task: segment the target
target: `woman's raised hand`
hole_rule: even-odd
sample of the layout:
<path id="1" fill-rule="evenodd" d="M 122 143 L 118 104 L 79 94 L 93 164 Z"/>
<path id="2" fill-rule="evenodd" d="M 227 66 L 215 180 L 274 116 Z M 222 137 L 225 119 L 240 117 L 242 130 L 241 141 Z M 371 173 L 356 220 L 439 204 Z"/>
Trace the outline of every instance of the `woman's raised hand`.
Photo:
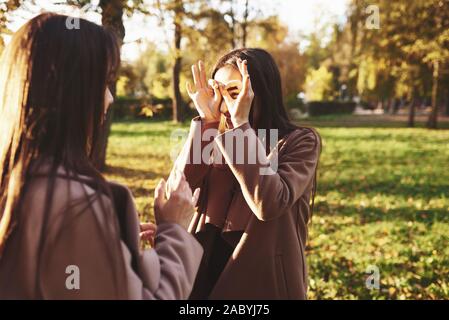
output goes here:
<path id="1" fill-rule="evenodd" d="M 174 178 L 167 191 L 168 199 L 166 199 L 166 183 L 162 178 L 155 190 L 155 197 L 154 208 L 156 224 L 167 223 L 177 223 L 187 230 L 194 213 L 196 204 L 198 200 L 200 189 L 196 189 L 193 195 L 188 183 L 183 173 L 175 170 L 174 174 Z"/>
<path id="2" fill-rule="evenodd" d="M 241 59 L 238 59 L 237 64 L 240 72 L 242 76 L 242 89 L 236 99 L 233 99 L 228 91 L 220 88 L 223 98 L 224 99 L 231 117 L 231 120 L 234 126 L 237 127 L 249 121 L 249 115 L 251 108 L 252 102 L 254 98 L 254 93 L 252 87 L 247 65 L 247 60 L 242 61 Z"/>
<path id="3" fill-rule="evenodd" d="M 199 63 L 192 66 L 192 71 L 195 89 L 194 90 L 189 82 L 186 83 L 186 89 L 196 108 L 201 118 L 207 122 L 214 122 L 220 120 L 220 106 L 222 98 L 218 84 L 215 80 L 206 81 L 206 73 L 204 63 L 201 61 L 197 62 Z"/>

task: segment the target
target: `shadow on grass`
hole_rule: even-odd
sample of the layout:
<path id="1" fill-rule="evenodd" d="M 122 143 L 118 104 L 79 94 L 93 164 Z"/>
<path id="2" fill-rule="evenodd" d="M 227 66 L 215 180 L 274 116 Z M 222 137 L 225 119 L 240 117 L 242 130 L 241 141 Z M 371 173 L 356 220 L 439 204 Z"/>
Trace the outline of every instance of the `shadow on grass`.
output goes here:
<path id="1" fill-rule="evenodd" d="M 122 120 L 113 123 L 112 131 L 111 132 L 111 136 L 122 137 L 139 137 L 143 136 L 152 137 L 156 137 L 160 138 L 169 137 L 173 130 L 184 129 L 188 130 L 190 125 L 190 121 L 177 124 L 170 121 L 148 120 L 150 121 L 142 120 L 130 120 L 128 121 Z"/>
<path id="2" fill-rule="evenodd" d="M 415 145 L 419 145 L 420 147 L 424 144 L 440 144 L 445 146 L 449 143 L 448 136 L 444 137 L 438 138 L 432 135 L 429 136 L 416 134 L 416 133 L 412 135 L 402 132 L 397 135 L 394 131 L 390 132 L 385 132 L 381 133 L 359 134 L 360 135 L 355 134 L 340 136 L 333 135 L 328 137 L 328 139 L 332 139 L 332 142 L 342 141 L 343 142 L 362 142 L 360 141 L 367 142 L 381 141 L 384 142 L 393 143 L 397 142 L 410 144 L 411 146 Z"/>
<path id="3" fill-rule="evenodd" d="M 295 121 L 295 124 L 302 126 L 320 128 L 368 128 L 391 129 L 399 129 L 410 128 L 407 125 L 401 122 L 393 122 L 389 123 L 383 122 L 375 122 L 371 123 L 357 122 L 332 121 L 314 120 L 308 120 L 306 121 Z M 449 128 L 449 123 L 441 123 L 437 129 L 427 129 L 431 131 L 448 130 Z M 413 128 L 419 128 L 423 129 L 426 128 L 424 124 L 419 124 Z"/>
<path id="4" fill-rule="evenodd" d="M 402 116 L 403 119 L 399 119 L 399 116 L 383 115 L 366 116 L 360 115 L 329 115 L 325 116 L 318 116 L 296 121 L 297 124 L 306 126 L 336 128 L 343 128 L 347 127 L 352 128 L 408 128 L 406 117 Z M 449 122 L 446 117 L 438 123 L 438 129 L 449 129 Z M 415 120 L 415 128 L 426 128 L 426 120 Z"/>
<path id="5" fill-rule="evenodd" d="M 430 183 L 412 185 L 402 184 L 399 182 L 383 182 L 371 183 L 369 180 L 359 181 L 359 183 L 354 183 L 354 181 L 348 180 L 340 180 L 337 182 L 324 183 L 319 181 L 317 194 L 325 194 L 334 191 L 345 194 L 345 197 L 351 197 L 362 194 L 368 194 L 368 196 L 375 196 L 379 194 L 384 195 L 411 198 L 418 198 L 429 199 L 448 196 L 449 184 L 428 184 Z"/>
<path id="6" fill-rule="evenodd" d="M 169 137 L 173 130 L 179 130 L 179 129 L 183 130 L 182 128 L 174 127 L 172 128 L 168 128 L 164 130 L 140 130 L 136 131 L 128 130 L 119 130 L 115 129 L 111 132 L 111 136 L 116 137 L 120 137 L 120 138 L 124 137 L 128 138 L 143 137 L 148 137 L 165 138 Z"/>
<path id="7" fill-rule="evenodd" d="M 127 180 L 130 179 L 140 179 L 144 180 L 151 179 L 151 180 L 159 178 L 161 176 L 160 173 L 152 172 L 154 171 L 146 170 L 134 169 L 125 167 L 115 166 L 108 165 L 105 171 L 106 174 L 119 176 Z"/>
<path id="8" fill-rule="evenodd" d="M 360 207 L 352 205 L 342 205 L 336 206 L 330 205 L 326 202 L 321 202 L 316 204 L 316 211 L 318 215 L 331 217 L 336 216 L 342 217 L 342 216 L 358 218 L 360 224 L 362 225 L 374 222 L 387 221 L 410 221 L 422 223 L 429 227 L 436 222 L 449 222 L 449 216 L 448 209 L 441 208 L 428 210 L 422 210 L 412 207 L 404 207 L 389 209 L 369 206 L 365 207 Z"/>

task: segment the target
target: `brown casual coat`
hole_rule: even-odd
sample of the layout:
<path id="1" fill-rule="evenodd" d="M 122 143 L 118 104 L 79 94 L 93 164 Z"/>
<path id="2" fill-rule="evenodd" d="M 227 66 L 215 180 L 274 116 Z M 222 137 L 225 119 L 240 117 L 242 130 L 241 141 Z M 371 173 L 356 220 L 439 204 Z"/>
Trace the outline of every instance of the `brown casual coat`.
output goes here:
<path id="1" fill-rule="evenodd" d="M 218 127 L 217 123 L 203 125 L 199 119 L 194 119 L 191 125 L 189 137 L 175 165 L 179 170 L 183 170 L 192 188 L 202 187 L 199 209 L 192 221 L 190 231 L 200 239 L 205 250 L 203 261 L 207 269 L 207 258 L 215 247 L 207 245 L 207 237 L 200 236 L 207 231 L 206 225 L 211 224 L 221 229 L 223 238 L 234 248 L 232 253 L 208 298 L 213 299 L 305 299 L 307 290 L 307 273 L 305 253 L 305 247 L 307 236 L 307 225 L 310 218 L 310 197 L 320 153 L 320 139 L 314 130 L 307 128 L 299 128 L 281 139 L 271 152 L 267 152 L 255 132 L 248 123 L 202 142 L 201 150 L 215 143 L 229 167 L 232 178 L 223 172 L 223 165 L 209 164 L 193 164 L 193 157 L 199 152 L 194 147 L 198 137 L 208 129 Z M 247 135 L 243 150 L 247 154 L 259 153 L 261 159 L 254 164 L 239 164 L 231 159 L 230 148 L 225 148 L 227 138 L 233 139 L 242 134 Z M 278 167 L 274 175 L 261 175 L 259 169 L 270 165 L 277 156 Z M 235 186 L 231 186 L 233 179 L 237 180 Z M 201 282 L 201 273 L 196 280 Z"/>
<path id="2" fill-rule="evenodd" d="M 45 177 L 45 169 L 40 170 L 41 177 L 32 178 L 22 199 L 22 207 L 18 216 L 19 222 L 8 239 L 0 263 L 0 299 L 185 299 L 189 297 L 203 252 L 201 246 L 194 237 L 177 224 L 162 224 L 158 226 L 155 242 L 155 249 L 141 250 L 139 235 L 139 220 L 129 188 L 110 182 L 114 196 L 114 201 L 104 196 L 105 214 L 100 208 L 99 198 L 93 198 L 92 208 L 86 207 L 85 195 L 92 196 L 95 192 L 88 184 L 65 178 L 57 178 L 51 210 L 48 214 L 47 227 L 41 232 L 44 219 L 44 203 L 48 178 Z M 69 290 L 66 286 L 66 280 L 73 271 L 66 272 L 66 267 L 74 264 L 80 270 L 80 290 Z M 113 202 L 116 207 L 118 218 L 110 208 Z M 69 200 L 76 204 L 67 209 L 66 205 Z M 43 249 L 39 250 L 40 237 L 43 237 Z M 65 174 L 61 167 L 58 173 Z"/>

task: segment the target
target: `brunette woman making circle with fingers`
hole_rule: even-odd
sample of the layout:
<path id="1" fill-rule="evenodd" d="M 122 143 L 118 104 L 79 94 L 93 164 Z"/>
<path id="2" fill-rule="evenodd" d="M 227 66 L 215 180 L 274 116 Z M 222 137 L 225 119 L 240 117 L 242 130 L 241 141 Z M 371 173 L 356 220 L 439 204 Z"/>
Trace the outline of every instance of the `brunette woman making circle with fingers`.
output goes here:
<path id="1" fill-rule="evenodd" d="M 307 290 L 307 275 L 305 251 L 307 236 L 307 225 L 311 218 L 316 187 L 316 173 L 321 147 L 320 137 L 313 129 L 295 126 L 289 120 L 283 103 L 280 76 L 277 66 L 269 53 L 260 49 L 238 49 L 220 58 L 212 73 L 212 79 L 207 81 L 204 64 L 200 62 L 192 67 L 194 86 L 188 84 L 187 89 L 200 116 L 192 121 L 189 137 L 174 167 L 184 172 L 191 188 L 202 187 L 197 212 L 191 222 L 189 229 L 202 244 L 205 252 L 192 294 L 191 299 L 305 299 Z M 248 161 L 256 155 L 256 162 Z M 264 136 L 262 129 L 268 130 Z"/>

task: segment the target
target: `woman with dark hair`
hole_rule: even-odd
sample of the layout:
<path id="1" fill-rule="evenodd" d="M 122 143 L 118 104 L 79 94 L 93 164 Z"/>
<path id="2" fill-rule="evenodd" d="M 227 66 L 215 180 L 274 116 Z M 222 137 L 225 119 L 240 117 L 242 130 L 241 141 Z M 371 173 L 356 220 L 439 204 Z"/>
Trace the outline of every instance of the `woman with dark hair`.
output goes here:
<path id="1" fill-rule="evenodd" d="M 91 159 L 108 108 L 113 98 L 107 86 L 119 66 L 119 49 L 114 35 L 102 27 L 82 19 L 78 29 L 66 28 L 67 15 L 41 14 L 24 25 L 13 37 L 0 59 L 0 291 L 0 299 L 184 299 L 189 296 L 202 256 L 202 247 L 186 230 L 193 214 L 199 190 L 193 195 L 182 173 L 176 174 L 175 181 L 168 189 L 171 198 L 165 200 L 165 182 L 161 181 L 156 189 L 154 206 L 157 225 L 154 241 L 154 249 L 141 251 L 138 218 L 132 196 L 128 188 L 108 181 L 93 167 Z M 146 229 L 144 234 L 147 238 L 151 230 Z"/>
<path id="2" fill-rule="evenodd" d="M 197 212 L 191 222 L 189 229 L 201 243 L 205 251 L 191 297 L 193 299 L 306 299 L 307 277 L 305 250 L 308 223 L 311 218 L 316 187 L 316 174 L 321 148 L 320 136 L 312 129 L 293 125 L 289 120 L 283 103 L 280 73 L 271 55 L 263 49 L 237 49 L 220 58 L 213 71 L 211 80 L 207 81 L 204 65 L 201 61 L 192 67 L 195 89 L 187 83 L 187 90 L 200 116 L 192 121 L 189 138 L 175 164 L 175 169 L 184 171 L 191 188 L 202 187 Z"/>

